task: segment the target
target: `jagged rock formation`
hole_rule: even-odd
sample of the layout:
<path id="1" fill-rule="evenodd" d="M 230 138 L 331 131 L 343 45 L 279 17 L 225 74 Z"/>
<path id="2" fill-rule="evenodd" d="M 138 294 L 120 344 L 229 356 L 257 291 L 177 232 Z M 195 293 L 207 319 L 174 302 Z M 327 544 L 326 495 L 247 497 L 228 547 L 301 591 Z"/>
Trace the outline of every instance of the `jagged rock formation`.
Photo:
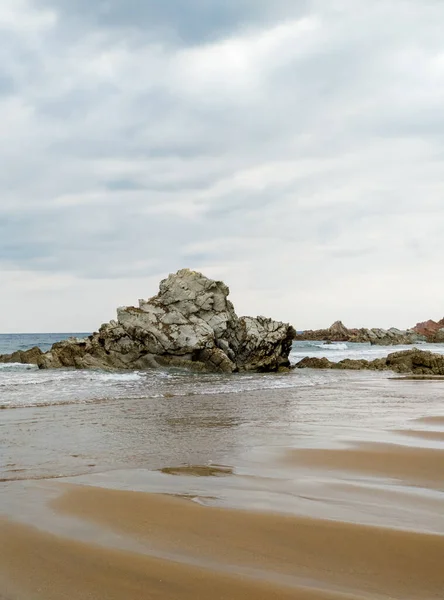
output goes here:
<path id="1" fill-rule="evenodd" d="M 43 354 L 42 350 L 38 347 L 34 347 L 30 349 L 25 351 L 19 350 L 11 354 L 7 355 L 0 355 L 0 363 L 12 363 L 33 364 L 37 365 L 40 358 Z"/>
<path id="2" fill-rule="evenodd" d="M 415 375 L 444 375 L 444 356 L 427 351 L 423 351 L 413 348 L 414 349 L 391 353 L 385 358 L 376 359 L 371 361 L 361 359 L 357 360 L 350 359 L 346 359 L 336 363 L 331 361 L 326 358 L 314 358 L 306 357 L 296 364 L 296 368 L 336 369 L 359 370 L 390 370 L 399 373 L 411 373 Z"/>
<path id="3" fill-rule="evenodd" d="M 140 369 L 164 366 L 189 367 L 195 370 L 223 372 L 250 371 L 276 371 L 290 366 L 288 357 L 295 331 L 290 325 L 262 317 L 237 317 L 232 304 L 228 299 L 229 289 L 223 282 L 211 280 L 199 273 L 184 269 L 161 282 L 158 295 L 148 300 L 139 300 L 139 307 L 126 307 L 117 309 L 117 320 L 101 326 L 98 332 L 82 340 L 73 338 L 53 344 L 51 350 L 38 358 L 38 367 L 45 368 Z"/>
<path id="4" fill-rule="evenodd" d="M 295 336 L 295 340 L 304 341 L 319 341 L 340 342 L 349 341 L 350 335 L 350 331 L 345 327 L 341 321 L 336 321 L 330 328 L 317 330 L 308 330 L 301 332 L 297 332 Z"/>
<path id="5" fill-rule="evenodd" d="M 295 340 L 308 340 L 334 342 L 343 342 L 370 343 L 374 345 L 387 345 L 412 344 L 427 340 L 426 336 L 418 331 L 412 330 L 402 330 L 395 328 L 391 328 L 387 330 L 378 328 L 366 329 L 349 329 L 343 325 L 342 321 L 336 321 L 330 328 L 318 330 L 310 330 L 295 334 Z"/>

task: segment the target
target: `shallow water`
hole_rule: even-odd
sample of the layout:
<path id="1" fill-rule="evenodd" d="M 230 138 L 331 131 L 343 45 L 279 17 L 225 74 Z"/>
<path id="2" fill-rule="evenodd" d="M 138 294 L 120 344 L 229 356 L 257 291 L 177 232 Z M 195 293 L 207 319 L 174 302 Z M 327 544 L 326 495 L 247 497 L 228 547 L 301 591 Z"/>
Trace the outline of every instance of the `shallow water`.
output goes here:
<path id="1" fill-rule="evenodd" d="M 141 399 L 163 397 L 241 393 L 252 391 L 322 386 L 343 381 L 347 375 L 314 371 L 302 371 L 286 374 L 240 374 L 230 375 L 192 373 L 178 369 L 125 372 L 114 372 L 62 370 L 40 371 L 35 365 L 0 364 L 0 408 L 30 407 L 57 404 L 99 402 L 125 398 Z M 364 358 L 370 360 L 384 356 L 391 352 L 409 348 L 408 346 L 372 346 L 368 344 L 324 344 L 320 342 L 296 342 L 289 357 L 294 364 L 306 356 L 326 356 L 334 362 L 347 358 Z M 28 334 L 21 336 L 0 336 L 0 347 L 11 352 L 15 349 L 39 345 L 45 350 L 62 334 Z M 420 348 L 444 354 L 444 344 L 422 344 Z"/>
<path id="2" fill-rule="evenodd" d="M 300 370 L 284 375 L 194 375 L 181 371 L 118 373 L 28 370 L 18 366 L 0 371 L 0 463 L 0 597 L 46 600 L 62 598 L 62 589 L 70 599 L 146 597 L 137 587 L 152 567 L 146 563 L 135 576 L 136 560 L 160 560 L 153 572 L 162 569 L 176 592 L 158 590 L 158 598 L 187 598 L 187 589 L 205 595 L 196 582 L 210 577 L 209 589 L 226 589 L 224 598 L 285 598 L 382 598 L 413 599 L 442 598 L 444 553 L 444 382 L 394 379 L 387 373 Z M 102 570 L 114 560 L 121 579 L 101 588 Z M 81 570 L 82 586 L 71 586 L 74 554 Z M 15 574 L 19 563 L 32 565 L 23 580 Z M 187 580 L 194 568 L 204 569 L 197 579 Z M 345 349 L 318 349 L 311 352 L 345 353 Z M 170 505 L 160 493 L 182 502 Z M 348 352 L 382 352 L 369 347 Z M 56 555 L 61 572 L 56 576 L 53 566 Z M 172 564 L 187 567 L 180 575 Z M 293 357 L 308 351 L 295 347 Z M 145 521 L 152 512 L 156 524 Z M 225 525 L 213 530 L 214 520 Z M 42 562 L 33 564 L 36 552 Z M 25 529 L 12 528 L 19 521 Z M 121 554 L 108 556 L 110 549 Z"/>

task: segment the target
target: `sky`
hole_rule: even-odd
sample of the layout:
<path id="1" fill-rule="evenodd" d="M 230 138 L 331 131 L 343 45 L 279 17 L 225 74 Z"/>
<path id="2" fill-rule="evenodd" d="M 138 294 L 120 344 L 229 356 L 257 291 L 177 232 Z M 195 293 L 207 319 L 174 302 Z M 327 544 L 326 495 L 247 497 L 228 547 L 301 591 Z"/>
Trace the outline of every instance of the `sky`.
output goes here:
<path id="1" fill-rule="evenodd" d="M 0 332 L 91 331 L 115 316 L 115 308 L 156 294 L 160 279 L 186 266 L 227 282 L 238 314 L 263 315 L 291 322 L 299 329 L 324 327 L 341 318 L 347 326 L 408 327 L 423 319 L 444 317 L 444 281 L 441 269 L 444 246 L 444 6 L 442 0 L 95 0 L 0 0 Z"/>

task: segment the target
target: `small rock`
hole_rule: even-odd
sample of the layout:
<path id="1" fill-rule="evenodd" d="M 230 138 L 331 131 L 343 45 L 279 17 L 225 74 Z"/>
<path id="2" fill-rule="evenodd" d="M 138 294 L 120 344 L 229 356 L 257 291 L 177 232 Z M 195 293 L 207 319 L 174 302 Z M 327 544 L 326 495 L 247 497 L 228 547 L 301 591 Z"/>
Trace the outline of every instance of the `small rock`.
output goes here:
<path id="1" fill-rule="evenodd" d="M 20 350 L 8 355 L 0 355 L 0 363 L 11 363 L 32 364 L 37 365 L 40 358 L 43 354 L 42 350 L 36 346 L 32 348 L 24 351 Z"/>

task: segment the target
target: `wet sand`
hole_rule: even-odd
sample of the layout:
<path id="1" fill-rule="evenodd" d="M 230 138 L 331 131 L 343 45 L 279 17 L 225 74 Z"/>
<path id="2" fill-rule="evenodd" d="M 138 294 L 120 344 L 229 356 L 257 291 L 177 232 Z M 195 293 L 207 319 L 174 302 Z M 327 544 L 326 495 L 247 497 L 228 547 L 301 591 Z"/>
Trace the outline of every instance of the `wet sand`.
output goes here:
<path id="1" fill-rule="evenodd" d="M 411 430 L 399 430 L 398 433 L 406 436 L 423 439 L 423 440 L 440 441 L 444 442 L 444 431 L 420 430 L 409 429 Z"/>
<path id="2" fill-rule="evenodd" d="M 440 426 L 444 427 L 444 415 L 431 415 L 433 416 L 429 416 L 416 419 L 417 422 L 427 424 L 433 425 Z"/>
<path id="3" fill-rule="evenodd" d="M 222 574 L 206 569 L 141 555 L 86 544 L 49 535 L 32 528 L 0 521 L 0 580 L 2 600 L 29 598 L 36 600 L 84 600 L 88 599 L 119 600 L 176 600 L 180 598 L 186 600 L 211 598 L 223 600 L 280 600 L 292 599 L 299 600 L 340 600 L 339 595 L 292 589 L 287 586 L 252 580 L 246 577 Z"/>
<path id="4" fill-rule="evenodd" d="M 165 474 L 185 476 L 183 475 L 203 477 L 216 477 L 232 475 L 234 470 L 230 467 L 221 465 L 184 465 L 186 466 L 168 467 L 161 468 L 160 471 Z"/>
<path id="5" fill-rule="evenodd" d="M 0 519 L 0 580 L 2 592 L 8 598 L 32 598 L 38 600 L 105 598 L 118 600 L 130 598 L 151 599 L 195 598 L 246 599 L 290 598 L 312 600 L 406 598 L 414 599 L 441 598 L 444 587 L 444 536 L 277 514 L 204 507 L 186 499 L 159 495 L 72 485 L 52 504 L 57 511 L 116 531 L 121 535 L 135 540 L 140 547 L 146 542 L 143 552 L 128 552 L 58 536 L 27 526 Z"/>
<path id="6" fill-rule="evenodd" d="M 346 374 L 339 383 L 310 389 L 267 391 L 234 395 L 192 396 L 180 399 L 130 400 L 97 404 L 2 411 L 0 459 L 0 600 L 192 600 L 282 599 L 309 600 L 442 600 L 444 594 L 444 423 L 442 398 L 438 388 L 433 386 Z"/>
<path id="7" fill-rule="evenodd" d="M 263 573 L 268 572 L 271 579 L 278 574 L 312 580 L 314 585 L 331 587 L 361 594 L 382 594 L 403 597 L 407 594 L 411 597 L 437 594 L 444 589 L 444 537 L 317 519 L 310 519 L 286 515 L 241 511 L 201 506 L 188 500 L 158 495 L 83 487 L 74 487 L 54 504 L 56 508 L 68 514 L 91 520 L 121 532 L 149 542 L 164 551 L 174 551 L 219 565 L 225 565 L 234 570 L 240 567 L 253 567 Z"/>
<path id="8" fill-rule="evenodd" d="M 306 468 L 314 467 L 325 470 L 335 470 L 363 475 L 384 476 L 412 484 L 440 490 L 444 490 L 444 449 L 428 448 L 379 443 L 356 444 L 354 448 L 340 449 L 299 449 L 289 451 L 286 459 L 287 463 Z"/>

